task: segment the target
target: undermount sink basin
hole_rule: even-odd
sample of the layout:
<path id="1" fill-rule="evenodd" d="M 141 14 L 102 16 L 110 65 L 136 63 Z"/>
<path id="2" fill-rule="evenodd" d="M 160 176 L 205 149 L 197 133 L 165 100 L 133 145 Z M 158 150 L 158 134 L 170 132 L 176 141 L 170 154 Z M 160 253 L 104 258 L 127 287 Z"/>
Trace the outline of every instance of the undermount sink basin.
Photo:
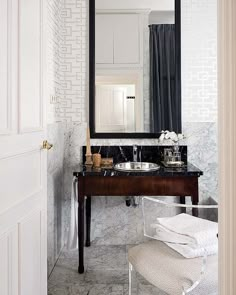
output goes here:
<path id="1" fill-rule="evenodd" d="M 115 165 L 114 169 L 119 171 L 132 172 L 139 172 L 137 171 L 144 172 L 155 171 L 159 169 L 160 167 L 160 166 L 154 163 L 142 162 L 123 162 L 125 163 L 120 163 Z"/>

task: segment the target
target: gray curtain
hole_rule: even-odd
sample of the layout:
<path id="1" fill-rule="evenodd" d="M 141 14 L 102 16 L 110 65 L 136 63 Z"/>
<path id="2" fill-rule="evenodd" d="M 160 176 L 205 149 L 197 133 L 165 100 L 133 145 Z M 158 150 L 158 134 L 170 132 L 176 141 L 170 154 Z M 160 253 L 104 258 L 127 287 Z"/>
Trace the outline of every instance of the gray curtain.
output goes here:
<path id="1" fill-rule="evenodd" d="M 151 130 L 155 133 L 165 130 L 180 132 L 179 120 L 181 115 L 180 113 L 178 114 L 180 99 L 175 91 L 176 87 L 176 66 L 175 43 L 175 25 L 169 24 L 165 24 L 161 25 L 149 25 L 150 31 L 150 98 Z"/>

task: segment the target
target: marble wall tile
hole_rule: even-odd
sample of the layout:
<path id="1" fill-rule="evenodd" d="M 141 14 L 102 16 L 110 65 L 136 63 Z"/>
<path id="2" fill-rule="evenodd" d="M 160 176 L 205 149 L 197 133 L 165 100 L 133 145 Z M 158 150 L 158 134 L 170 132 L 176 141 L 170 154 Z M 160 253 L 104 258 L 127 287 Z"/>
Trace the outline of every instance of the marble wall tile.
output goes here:
<path id="1" fill-rule="evenodd" d="M 48 207 L 48 211 L 47 215 L 48 219 L 48 272 L 50 273 L 59 255 L 61 250 L 64 245 L 64 227 L 66 222 L 65 218 L 64 193 L 64 185 L 63 181 L 64 177 L 64 149 L 65 127 L 65 123 L 56 123 L 48 125 L 48 141 L 53 143 L 53 149 L 48 152 L 48 172 L 47 176 L 48 188 L 48 195 L 47 199 Z"/>
<path id="2" fill-rule="evenodd" d="M 217 124 L 215 123 L 185 123 L 183 127 L 183 132 L 186 137 L 186 141 L 188 145 L 188 149 L 189 161 L 195 165 L 203 171 L 204 175 L 200 177 L 199 186 L 200 200 L 204 201 L 210 199 L 218 200 L 218 161 Z"/>

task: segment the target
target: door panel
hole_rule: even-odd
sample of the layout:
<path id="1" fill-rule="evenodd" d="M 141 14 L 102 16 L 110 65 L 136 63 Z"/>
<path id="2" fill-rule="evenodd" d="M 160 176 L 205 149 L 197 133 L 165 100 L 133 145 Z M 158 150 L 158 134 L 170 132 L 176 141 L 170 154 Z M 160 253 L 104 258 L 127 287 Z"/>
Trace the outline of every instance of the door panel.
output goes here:
<path id="1" fill-rule="evenodd" d="M 40 191 L 42 187 L 41 182 L 41 155 L 40 151 L 36 150 L 35 151 L 23 153 L 16 156 L 11 157 L 7 158 L 1 160 L 0 171 L 0 178 L 2 183 L 4 184 L 0 190 L 2 198 L 1 203 L 1 213 L 8 209 L 27 198 L 31 197 L 36 193 Z M 12 180 L 16 180 L 14 183 L 18 185 L 12 185 Z"/>
<path id="2" fill-rule="evenodd" d="M 96 132 L 125 132 L 127 128 L 127 114 L 126 109 L 127 111 L 126 100 L 126 88 L 110 85 L 103 86 L 101 85 L 97 85 L 96 90 Z"/>
<path id="3" fill-rule="evenodd" d="M 126 92 L 126 88 L 114 88 L 113 92 L 112 109 L 113 123 L 118 126 L 118 125 L 123 126 L 126 128 L 127 123 L 126 122 L 126 98 L 127 94 Z"/>
<path id="4" fill-rule="evenodd" d="M 18 268 L 17 245 L 18 240 L 17 231 L 17 227 L 15 226 L 16 227 L 10 229 L 7 233 L 0 235 L 0 275 L 1 273 L 0 280 L 0 294 L 9 295 L 17 295 L 18 293 L 18 276 L 17 272 Z"/>
<path id="5" fill-rule="evenodd" d="M 9 29 L 10 31 L 10 25 L 8 4 L 8 0 L 1 0 L 0 3 L 0 45 L 1 43 L 0 50 L 0 95 L 1 99 L 0 102 L 0 134 L 5 134 L 9 133 L 10 125 L 9 127 L 10 120 L 9 115 L 10 117 L 10 103 L 11 99 L 8 87 L 8 83 L 9 71 L 10 70 L 8 62 L 9 56 L 8 52 L 10 43 L 8 39 Z"/>
<path id="6" fill-rule="evenodd" d="M 47 198 L 47 152 L 41 149 L 42 143 L 46 138 L 46 130 L 45 101 L 47 92 L 45 85 L 45 74 L 46 43 L 44 23 L 46 19 L 46 3 L 41 0 L 0 0 L 0 39 L 1 43 L 0 56 L 0 183 L 0 294 L 9 295 L 47 295 L 47 254 L 46 250 Z"/>
<path id="7" fill-rule="evenodd" d="M 8 281 L 10 268 L 9 257 L 9 252 L 8 239 L 7 235 L 4 235 L 0 240 L 0 262 L 1 260 L 0 269 L 0 274 L 1 272 L 0 281 L 0 294 L 9 294 L 9 286 Z"/>
<path id="8" fill-rule="evenodd" d="M 41 71 L 42 58 L 41 49 L 41 0 L 21 0 L 19 10 L 19 29 L 20 33 L 19 52 L 19 86 L 20 108 L 20 128 L 21 132 L 34 131 L 42 127 L 42 117 L 41 110 L 42 106 Z"/>
<path id="9" fill-rule="evenodd" d="M 36 211 L 19 223 L 19 261 L 23 261 L 25 263 L 20 263 L 19 276 L 20 294 L 29 295 L 41 295 L 40 288 L 41 290 L 40 278 L 41 274 L 40 263 L 41 250 L 40 233 L 40 211 Z"/>

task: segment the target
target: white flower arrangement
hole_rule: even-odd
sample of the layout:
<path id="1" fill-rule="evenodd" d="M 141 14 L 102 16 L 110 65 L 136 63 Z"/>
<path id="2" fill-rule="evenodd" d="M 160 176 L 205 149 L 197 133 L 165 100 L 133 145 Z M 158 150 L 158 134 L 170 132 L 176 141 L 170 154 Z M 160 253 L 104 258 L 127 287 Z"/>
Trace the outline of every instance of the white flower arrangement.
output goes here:
<path id="1" fill-rule="evenodd" d="M 170 144 L 174 145 L 179 143 L 179 141 L 185 139 L 184 135 L 180 133 L 181 134 L 178 134 L 172 131 L 173 132 L 171 132 L 167 130 L 166 131 L 162 131 L 160 136 L 159 139 L 159 143 L 166 144 L 164 143 L 169 144 Z"/>

